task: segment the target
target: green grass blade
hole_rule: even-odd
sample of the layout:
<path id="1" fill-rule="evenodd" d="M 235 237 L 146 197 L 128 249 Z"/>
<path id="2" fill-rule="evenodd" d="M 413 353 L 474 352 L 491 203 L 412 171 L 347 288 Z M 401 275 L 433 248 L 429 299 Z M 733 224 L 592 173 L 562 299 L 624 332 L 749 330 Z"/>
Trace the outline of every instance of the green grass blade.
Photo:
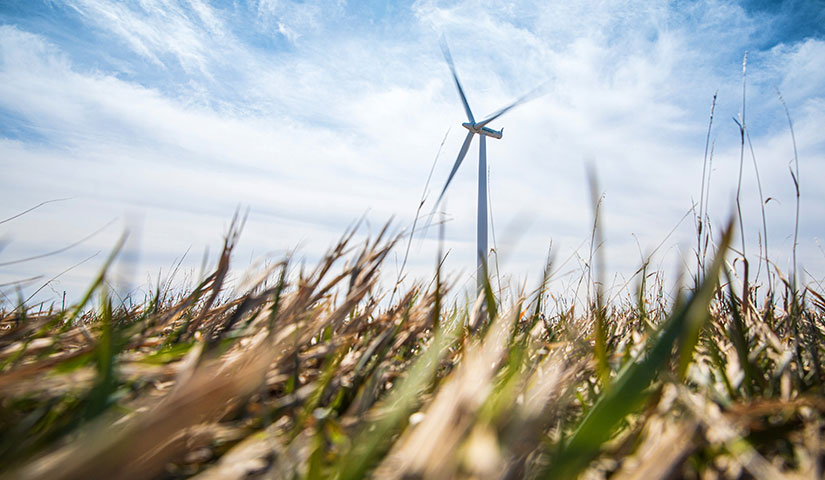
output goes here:
<path id="1" fill-rule="evenodd" d="M 707 308 L 715 290 L 718 277 L 733 231 L 729 222 L 720 245 L 719 252 L 700 287 L 688 301 L 664 323 L 656 336 L 652 337 L 648 348 L 638 361 L 629 363 L 620 371 L 615 380 L 596 401 L 567 442 L 563 444 L 550 467 L 543 477 L 558 479 L 575 478 L 598 453 L 603 443 L 609 439 L 616 425 L 628 414 L 638 407 L 646 397 L 646 389 L 668 362 L 674 345 L 681 339 L 681 358 L 688 356 L 695 343 L 691 331 L 704 323 L 708 315 Z"/>
<path id="2" fill-rule="evenodd" d="M 402 383 L 392 390 L 383 404 L 387 411 L 376 421 L 365 426 L 353 441 L 351 451 L 344 455 L 338 465 L 333 469 L 336 473 L 335 477 L 341 480 L 353 480 L 363 478 L 374 463 L 389 447 L 392 436 L 411 413 L 413 408 L 418 405 L 421 392 L 432 383 L 440 360 L 448 348 L 458 338 L 462 327 L 455 325 L 444 325 L 436 331 L 433 341 L 414 363 Z"/>

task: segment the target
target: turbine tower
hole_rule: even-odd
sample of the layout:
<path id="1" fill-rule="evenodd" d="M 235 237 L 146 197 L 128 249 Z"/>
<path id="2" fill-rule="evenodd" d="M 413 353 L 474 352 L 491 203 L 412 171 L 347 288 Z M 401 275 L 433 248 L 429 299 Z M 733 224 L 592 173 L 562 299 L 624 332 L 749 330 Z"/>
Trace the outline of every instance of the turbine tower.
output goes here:
<path id="1" fill-rule="evenodd" d="M 446 61 L 450 69 L 461 100 L 468 120 L 461 125 L 469 130 L 446 182 L 433 208 L 434 214 L 448 187 L 465 157 L 468 151 L 474 135 L 479 134 L 478 192 L 477 225 L 477 247 L 476 252 L 478 259 L 477 283 L 479 293 L 483 291 L 484 283 L 487 272 L 487 254 L 488 250 L 487 235 L 488 231 L 487 222 L 487 176 L 486 141 L 487 137 L 502 139 L 503 129 L 497 130 L 487 127 L 488 124 L 516 106 L 526 101 L 534 95 L 538 88 L 521 97 L 511 104 L 499 110 L 483 120 L 476 122 L 457 74 L 455 66 L 446 42 L 442 37 L 441 46 Z"/>

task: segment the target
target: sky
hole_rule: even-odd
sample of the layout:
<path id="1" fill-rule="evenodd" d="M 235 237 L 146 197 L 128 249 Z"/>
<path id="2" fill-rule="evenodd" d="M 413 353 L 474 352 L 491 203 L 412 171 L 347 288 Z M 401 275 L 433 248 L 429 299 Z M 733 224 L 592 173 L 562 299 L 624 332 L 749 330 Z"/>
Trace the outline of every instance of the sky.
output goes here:
<path id="1" fill-rule="evenodd" d="M 601 197 L 602 267 L 609 288 L 619 296 L 645 258 L 675 282 L 679 270 L 695 266 L 696 231 L 691 208 L 701 199 L 706 140 L 713 144 L 706 204 L 715 234 L 733 213 L 739 176 L 744 56 L 747 51 L 745 122 L 754 152 L 745 149 L 740 198 L 747 254 L 755 263 L 764 242 L 760 206 L 764 198 L 769 259 L 785 276 L 790 272 L 795 217 L 794 146 L 779 90 L 794 124 L 801 196 L 798 255 L 801 279 L 816 286 L 825 276 L 825 253 L 821 246 L 825 207 L 825 1 L 484 1 L 98 0 L 1 0 L 0 13 L 0 302 L 14 307 L 22 299 L 58 304 L 80 298 L 125 230 L 130 234 L 112 280 L 139 300 L 181 265 L 172 283 L 184 287 L 215 261 L 235 210 L 250 212 L 232 265 L 236 274 L 290 254 L 310 267 L 359 218 L 358 240 L 374 235 L 391 219 L 391 232 L 408 231 L 424 192 L 428 214 L 463 141 L 465 115 L 438 43 L 446 38 L 475 117 L 484 117 L 541 84 L 543 94 L 488 125 L 505 131 L 502 139 L 487 141 L 492 236 L 498 268 L 511 290 L 538 280 L 549 249 L 554 257 L 554 280 L 561 294 L 575 287 L 589 258 L 593 211 L 587 171 L 594 171 Z M 475 140 L 443 203 L 445 268 L 459 288 L 474 288 L 477 146 Z M 438 252 L 438 228 L 414 236 L 407 271 L 409 280 L 432 277 Z M 384 278 L 393 283 L 407 246 L 403 241 L 387 262 Z M 714 93 L 718 95 L 710 137 L 707 129 Z"/>

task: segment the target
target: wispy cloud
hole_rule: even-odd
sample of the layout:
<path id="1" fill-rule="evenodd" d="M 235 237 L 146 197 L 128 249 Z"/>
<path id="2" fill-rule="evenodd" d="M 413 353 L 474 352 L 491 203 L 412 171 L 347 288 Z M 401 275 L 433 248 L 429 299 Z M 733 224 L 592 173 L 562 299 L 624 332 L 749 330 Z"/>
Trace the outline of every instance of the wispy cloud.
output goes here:
<path id="1" fill-rule="evenodd" d="M 503 140 L 488 143 L 495 228 L 534 218 L 506 268 L 519 273 L 538 268 L 550 239 L 565 257 L 588 236 L 591 216 L 583 164 L 594 162 L 606 194 L 604 214 L 610 267 L 623 271 L 636 270 L 640 254 L 657 246 L 698 196 L 707 117 L 713 92 L 721 92 L 714 132 L 713 214 L 720 222 L 729 212 L 738 162 L 738 131 L 730 118 L 738 114 L 741 102 L 741 59 L 750 50 L 748 116 L 765 192 L 778 200 L 767 207 L 773 244 L 786 250 L 794 195 L 786 167 L 792 151 L 783 110 L 773 88 L 779 86 L 794 116 L 804 173 L 820 172 L 825 148 L 822 141 L 825 42 L 817 36 L 795 39 L 779 28 L 769 36 L 760 30 L 771 19 L 731 2 L 713 0 L 678 6 L 638 1 L 586 2 L 414 2 L 403 16 L 396 11 L 367 12 L 343 2 L 250 1 L 219 4 L 202 0 L 121 2 L 76 0 L 52 9 L 55 35 L 25 27 L 26 21 L 9 15 L 0 30 L 0 154 L 10 166 L 1 186 L 15 193 L 5 207 L 12 213 L 52 196 L 78 196 L 71 209 L 37 214 L 49 220 L 49 233 L 32 223 L 8 225 L 16 240 L 2 253 L 4 257 L 69 241 L 81 217 L 93 219 L 142 211 L 146 268 L 166 266 L 189 245 L 212 245 L 237 204 L 249 205 L 253 213 L 245 249 L 259 253 L 303 244 L 309 255 L 322 250 L 348 224 L 368 210 L 374 223 L 395 215 L 400 226 L 410 221 L 441 137 L 451 128 L 434 181 L 444 181 L 463 137 L 461 109 L 437 45 L 445 32 L 476 115 L 490 113 L 545 80 L 548 93 L 502 118 L 495 127 L 506 127 Z M 449 192 L 451 266 L 472 268 L 475 212 L 475 145 Z M 820 262 L 813 239 L 823 235 L 815 216 L 824 192 L 803 178 L 807 262 Z M 759 210 L 751 166 L 747 168 L 748 237 L 757 240 Z M 691 224 L 687 221 L 672 238 L 668 266 L 691 247 Z M 425 243 L 411 263 L 420 272 L 428 271 L 434 254 Z M 106 248 L 113 240 L 101 236 L 90 248 Z M 100 45 L 99 53 L 80 48 L 93 40 Z M 88 30 L 70 31 L 71 22 L 81 22 Z M 40 263 L 29 268 L 37 273 L 53 267 Z M 4 274 L 3 279 L 29 273 L 21 270 Z"/>

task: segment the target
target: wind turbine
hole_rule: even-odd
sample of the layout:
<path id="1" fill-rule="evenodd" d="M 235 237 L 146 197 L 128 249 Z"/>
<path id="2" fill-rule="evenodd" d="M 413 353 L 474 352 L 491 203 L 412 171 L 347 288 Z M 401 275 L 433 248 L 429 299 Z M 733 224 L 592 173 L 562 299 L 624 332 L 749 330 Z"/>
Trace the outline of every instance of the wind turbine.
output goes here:
<path id="1" fill-rule="evenodd" d="M 503 134 L 503 129 L 497 130 L 487 127 L 489 123 L 495 120 L 508 111 L 529 99 L 537 92 L 538 88 L 524 95 L 511 104 L 497 111 L 488 117 L 477 122 L 474 117 L 457 74 L 455 66 L 446 41 L 442 39 L 441 46 L 445 59 L 450 69 L 468 120 L 461 125 L 469 130 L 446 182 L 433 208 L 434 214 L 448 187 L 465 157 L 468 151 L 474 135 L 479 135 L 478 192 L 477 223 L 477 252 L 478 262 L 477 283 L 479 293 L 484 289 L 484 277 L 487 273 L 487 254 L 488 250 L 487 235 L 488 231 L 487 222 L 487 174 L 486 137 L 501 139 Z"/>

